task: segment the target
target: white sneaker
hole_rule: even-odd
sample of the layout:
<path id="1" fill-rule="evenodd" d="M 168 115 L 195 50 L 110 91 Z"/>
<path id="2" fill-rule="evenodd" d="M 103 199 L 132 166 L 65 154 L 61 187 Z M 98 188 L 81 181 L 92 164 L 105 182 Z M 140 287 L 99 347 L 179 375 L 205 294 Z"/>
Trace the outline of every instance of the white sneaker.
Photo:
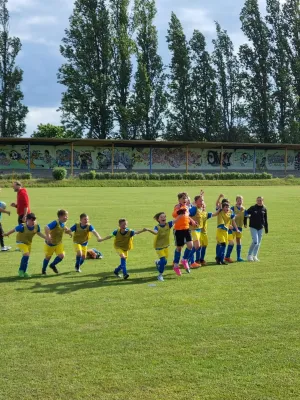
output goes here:
<path id="1" fill-rule="evenodd" d="M 259 262 L 260 260 L 256 257 L 258 256 L 253 256 L 253 261 L 255 262 Z"/>
<path id="2" fill-rule="evenodd" d="M 247 259 L 249 262 L 253 262 L 254 260 L 252 255 L 248 255 Z"/>
<path id="3" fill-rule="evenodd" d="M 161 275 L 158 275 L 157 279 L 160 281 L 164 281 L 163 275 L 159 274 Z"/>
<path id="4" fill-rule="evenodd" d="M 5 246 L 1 248 L 1 251 L 7 251 L 11 249 L 11 247 L 9 246 Z"/>

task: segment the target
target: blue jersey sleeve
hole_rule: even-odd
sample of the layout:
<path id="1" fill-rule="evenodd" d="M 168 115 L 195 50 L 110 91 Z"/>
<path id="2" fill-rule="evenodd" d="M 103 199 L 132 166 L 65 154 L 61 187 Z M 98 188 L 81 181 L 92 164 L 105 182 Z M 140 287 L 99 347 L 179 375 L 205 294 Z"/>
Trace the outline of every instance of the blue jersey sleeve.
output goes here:
<path id="1" fill-rule="evenodd" d="M 95 230 L 93 226 L 91 225 L 90 224 L 89 231 L 89 232 L 93 232 Z"/>
<path id="2" fill-rule="evenodd" d="M 189 215 L 192 217 L 196 215 L 197 211 L 197 207 L 194 206 L 190 208 L 189 211 Z"/>
<path id="3" fill-rule="evenodd" d="M 235 214 L 233 212 L 231 215 L 231 219 L 234 219 L 235 218 Z"/>
<path id="4" fill-rule="evenodd" d="M 76 230 L 76 225 L 76 224 L 74 225 L 69 229 L 73 232 L 77 231 Z"/>
<path id="5" fill-rule="evenodd" d="M 246 209 L 244 212 L 244 217 L 248 217 L 249 215 L 248 211 Z"/>
<path id="6" fill-rule="evenodd" d="M 135 235 L 135 231 L 133 230 L 131 230 L 130 233 L 130 237 L 133 237 Z"/>
<path id="7" fill-rule="evenodd" d="M 168 224 L 169 224 L 169 228 L 172 228 L 174 224 L 174 222 L 173 221 L 169 221 Z"/>
<path id="8" fill-rule="evenodd" d="M 40 225 L 37 225 L 37 233 L 40 233 L 41 232 Z"/>
<path id="9" fill-rule="evenodd" d="M 116 236 L 117 234 L 117 230 L 114 230 L 112 233 L 113 236 Z"/>
<path id="10" fill-rule="evenodd" d="M 207 215 L 207 219 L 213 218 L 212 217 L 213 213 L 209 212 Z"/>
<path id="11" fill-rule="evenodd" d="M 53 230 L 57 225 L 57 221 L 54 221 L 52 222 L 47 225 L 50 230 Z"/>
<path id="12" fill-rule="evenodd" d="M 18 232 L 24 232 L 24 226 L 22 225 L 17 225 L 19 226 L 15 227 L 15 231 Z"/>
<path id="13" fill-rule="evenodd" d="M 158 232 L 158 226 L 155 226 L 153 230 L 156 232 Z"/>

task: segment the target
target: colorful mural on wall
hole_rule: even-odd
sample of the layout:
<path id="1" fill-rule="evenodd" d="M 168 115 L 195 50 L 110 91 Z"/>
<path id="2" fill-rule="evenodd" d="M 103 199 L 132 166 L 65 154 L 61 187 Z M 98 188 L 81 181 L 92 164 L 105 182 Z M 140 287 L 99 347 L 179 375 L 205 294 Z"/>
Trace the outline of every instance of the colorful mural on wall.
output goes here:
<path id="1" fill-rule="evenodd" d="M 185 171 L 188 162 L 188 171 L 192 172 L 211 171 L 219 172 L 222 164 L 222 171 L 226 172 L 231 170 L 250 171 L 256 170 L 258 172 L 277 170 L 285 170 L 286 154 L 284 150 L 244 149 L 225 149 L 222 157 L 220 149 L 208 149 L 190 148 L 187 155 L 187 148 L 150 148 L 122 147 L 112 149 L 111 147 L 80 147 L 74 147 L 73 158 L 73 170 L 93 170 L 111 171 L 113 166 L 113 171 L 151 171 L 167 170 L 174 171 Z M 57 166 L 70 169 L 72 161 L 70 146 L 30 146 L 24 145 L 6 146 L 0 145 L 0 171 L 9 170 L 32 170 L 51 169 Z M 300 151 L 288 150 L 286 171 L 300 171 Z"/>

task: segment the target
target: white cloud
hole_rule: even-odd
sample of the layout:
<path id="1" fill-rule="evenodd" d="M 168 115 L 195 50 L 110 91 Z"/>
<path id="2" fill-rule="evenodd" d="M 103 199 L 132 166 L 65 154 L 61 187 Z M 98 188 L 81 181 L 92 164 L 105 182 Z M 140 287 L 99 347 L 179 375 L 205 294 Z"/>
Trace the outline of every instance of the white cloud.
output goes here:
<path id="1" fill-rule="evenodd" d="M 19 12 L 27 8 L 31 8 L 37 5 L 35 0 L 9 0 L 7 4 L 8 10 L 11 12 Z"/>
<path id="2" fill-rule="evenodd" d="M 30 17 L 26 19 L 20 21 L 21 24 L 32 25 L 43 25 L 43 26 L 47 25 L 51 25 L 59 23 L 57 18 L 53 16 L 48 16 L 38 15 L 36 16 Z"/>
<path id="3" fill-rule="evenodd" d="M 61 125 L 61 113 L 57 111 L 58 107 L 29 107 L 29 112 L 26 118 L 26 133 L 25 137 L 29 137 L 37 127 L 40 124 L 45 124 L 49 123 L 55 125 Z"/>
<path id="4" fill-rule="evenodd" d="M 200 30 L 203 33 L 215 33 L 215 25 L 214 21 L 210 18 L 207 10 L 199 8 L 180 8 L 179 13 L 180 19 L 185 28 L 185 30 L 192 31 L 196 29 Z"/>

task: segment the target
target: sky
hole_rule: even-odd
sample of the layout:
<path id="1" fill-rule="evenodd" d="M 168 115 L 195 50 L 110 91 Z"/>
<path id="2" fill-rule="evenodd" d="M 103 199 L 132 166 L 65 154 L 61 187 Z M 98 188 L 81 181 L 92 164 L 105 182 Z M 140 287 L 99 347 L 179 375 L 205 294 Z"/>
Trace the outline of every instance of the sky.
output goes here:
<path id="1" fill-rule="evenodd" d="M 22 87 L 24 95 L 24 104 L 28 106 L 29 112 L 26 120 L 27 128 L 26 136 L 30 136 L 39 123 L 60 125 L 60 114 L 57 110 L 60 104 L 61 97 L 64 87 L 57 83 L 57 72 L 64 60 L 60 54 L 59 46 L 64 35 L 64 31 L 69 25 L 69 18 L 73 11 L 74 0 L 8 0 L 8 7 L 10 14 L 10 35 L 20 37 L 22 44 L 22 49 L 17 58 L 17 65 L 23 69 L 24 73 Z M 177 15 L 183 26 L 187 39 L 189 39 L 194 29 L 198 29 L 205 35 L 209 46 L 215 35 L 215 21 L 219 22 L 223 29 L 227 30 L 237 49 L 245 40 L 240 28 L 239 15 L 245 0 L 156 0 L 157 12 L 156 23 L 159 36 L 159 51 L 165 63 L 169 62 L 170 55 L 165 39 L 172 10 Z M 259 0 L 261 7 L 265 9 L 265 0 Z"/>

